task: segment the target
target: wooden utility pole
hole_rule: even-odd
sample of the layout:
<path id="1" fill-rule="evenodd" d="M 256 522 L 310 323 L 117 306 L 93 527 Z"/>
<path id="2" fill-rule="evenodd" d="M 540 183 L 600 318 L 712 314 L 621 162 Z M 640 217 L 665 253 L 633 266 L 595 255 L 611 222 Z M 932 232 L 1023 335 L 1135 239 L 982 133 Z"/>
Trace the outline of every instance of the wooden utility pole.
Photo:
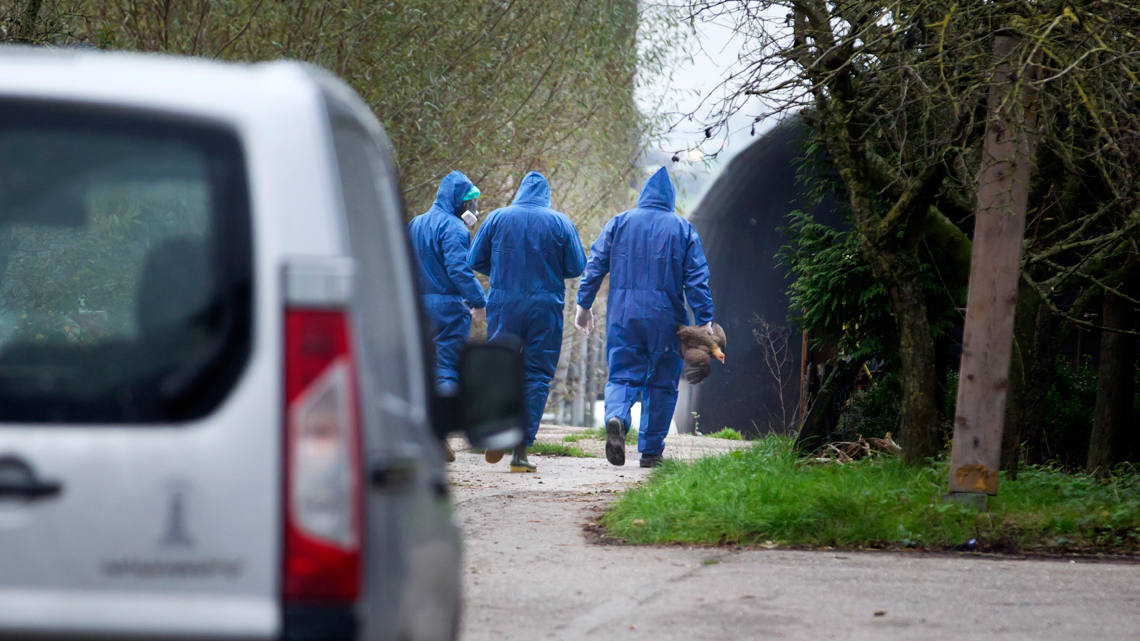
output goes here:
<path id="1" fill-rule="evenodd" d="M 989 103 L 982 169 L 979 178 L 978 199 L 955 419 L 949 483 L 950 492 L 993 495 L 997 492 L 1019 273 L 1036 119 L 1036 91 L 1031 84 L 1040 71 L 1034 60 L 1023 69 L 1013 69 L 1019 41 L 1011 36 L 996 36 L 994 50 L 997 65 L 988 98 Z"/>

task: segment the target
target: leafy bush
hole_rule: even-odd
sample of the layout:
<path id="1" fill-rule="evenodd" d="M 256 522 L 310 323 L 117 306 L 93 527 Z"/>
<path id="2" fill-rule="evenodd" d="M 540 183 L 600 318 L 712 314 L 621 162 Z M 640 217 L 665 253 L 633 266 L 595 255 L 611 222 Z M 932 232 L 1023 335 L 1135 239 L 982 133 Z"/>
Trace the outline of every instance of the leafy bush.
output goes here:
<path id="1" fill-rule="evenodd" d="M 790 225 L 780 230 L 790 241 L 779 252 L 778 259 L 797 278 L 789 290 L 789 309 L 796 310 L 789 318 L 803 329 L 811 331 L 819 344 L 833 344 L 842 353 L 856 358 L 887 357 L 897 352 L 897 335 L 887 290 L 874 276 L 859 247 L 858 234 L 851 230 L 834 228 L 815 221 L 808 212 L 794 211 L 789 215 Z M 939 337 L 958 320 L 957 301 L 964 300 L 965 287 L 946 288 L 933 261 L 944 261 L 939 250 L 926 251 L 920 269 L 920 285 L 925 293 L 933 337 Z"/>
<path id="2" fill-rule="evenodd" d="M 851 402 L 842 416 L 837 429 L 843 440 L 855 440 L 858 436 L 883 438 L 890 431 L 897 436 L 900 417 L 899 400 L 901 393 L 901 376 L 893 371 L 883 375 L 867 390 L 853 392 Z"/>
<path id="3" fill-rule="evenodd" d="M 1067 362 L 1062 358 L 1058 358 L 1052 387 L 1047 398 L 1049 408 L 1043 428 L 1043 442 L 1046 459 L 1070 468 L 1082 468 L 1086 461 L 1095 407 L 1098 373 L 1094 367 L 1085 365 L 1078 369 Z"/>

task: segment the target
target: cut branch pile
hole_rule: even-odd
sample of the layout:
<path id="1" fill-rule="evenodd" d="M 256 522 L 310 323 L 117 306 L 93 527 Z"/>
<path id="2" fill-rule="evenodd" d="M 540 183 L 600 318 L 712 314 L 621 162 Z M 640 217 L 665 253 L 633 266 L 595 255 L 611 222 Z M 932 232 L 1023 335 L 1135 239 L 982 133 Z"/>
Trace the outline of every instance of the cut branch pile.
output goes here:
<path id="1" fill-rule="evenodd" d="M 816 453 L 812 461 L 822 463 L 836 463 L 843 464 L 866 458 L 878 456 L 892 456 L 901 454 L 902 449 L 893 439 L 889 431 L 884 438 L 865 438 L 859 435 L 855 441 L 835 442 L 829 443 L 821 447 Z"/>

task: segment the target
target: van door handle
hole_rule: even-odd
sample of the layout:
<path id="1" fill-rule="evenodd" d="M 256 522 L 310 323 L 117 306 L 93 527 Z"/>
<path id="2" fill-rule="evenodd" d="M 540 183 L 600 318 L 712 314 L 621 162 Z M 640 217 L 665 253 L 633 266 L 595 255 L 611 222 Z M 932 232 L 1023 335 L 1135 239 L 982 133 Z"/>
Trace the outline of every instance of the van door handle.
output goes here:
<path id="1" fill-rule="evenodd" d="M 30 500 L 53 497 L 61 493 L 63 485 L 59 482 L 39 479 L 29 464 L 21 458 L 11 455 L 0 456 L 0 499 L 13 498 L 19 498 Z"/>

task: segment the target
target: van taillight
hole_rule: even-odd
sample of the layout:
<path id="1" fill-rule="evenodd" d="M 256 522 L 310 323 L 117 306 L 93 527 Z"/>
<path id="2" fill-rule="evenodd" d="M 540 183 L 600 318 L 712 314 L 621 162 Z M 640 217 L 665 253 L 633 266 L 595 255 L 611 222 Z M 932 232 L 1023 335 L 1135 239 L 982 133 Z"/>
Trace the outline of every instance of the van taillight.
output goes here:
<path id="1" fill-rule="evenodd" d="M 352 603 L 359 595 L 361 548 L 361 524 L 360 417 L 358 412 L 356 370 L 352 355 L 348 313 L 340 310 L 314 309 L 288 309 L 285 318 L 285 476 L 284 597 L 287 602 Z"/>

